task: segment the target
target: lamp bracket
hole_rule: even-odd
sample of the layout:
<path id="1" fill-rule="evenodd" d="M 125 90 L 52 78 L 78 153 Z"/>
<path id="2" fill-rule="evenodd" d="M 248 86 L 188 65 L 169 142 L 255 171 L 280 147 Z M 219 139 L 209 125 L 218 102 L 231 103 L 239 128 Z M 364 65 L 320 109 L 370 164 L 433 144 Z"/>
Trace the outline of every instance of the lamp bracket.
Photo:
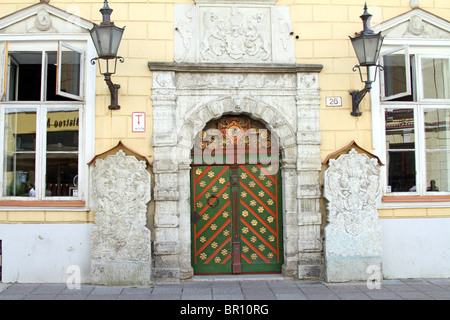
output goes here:
<path id="1" fill-rule="evenodd" d="M 354 116 L 361 116 L 362 114 L 359 109 L 359 105 L 362 100 L 369 91 L 370 93 L 371 87 L 371 83 L 366 83 L 366 85 L 363 90 L 357 91 L 351 91 L 350 94 L 352 97 L 352 110 L 351 115 Z"/>
<path id="2" fill-rule="evenodd" d="M 356 65 L 352 68 L 354 72 L 358 69 L 360 76 L 361 82 L 365 83 L 365 88 L 359 91 L 351 91 L 350 94 L 352 97 L 352 110 L 351 115 L 354 116 L 361 116 L 362 114 L 359 109 L 359 105 L 362 100 L 365 96 L 370 91 L 372 87 L 372 83 L 376 81 L 377 69 L 384 70 L 382 66 L 380 65 L 366 66 L 367 70 L 367 80 L 365 81 L 364 82 L 363 78 L 360 65 Z M 370 78 L 369 67 L 375 67 L 375 73 L 374 78 L 372 81 Z"/>
<path id="3" fill-rule="evenodd" d="M 120 85 L 118 84 L 114 84 L 111 79 L 111 74 L 104 74 L 104 79 L 109 89 L 111 96 L 111 103 L 108 108 L 111 110 L 116 110 L 120 109 L 120 106 L 118 104 L 118 90 L 120 87 Z"/>
<path id="4" fill-rule="evenodd" d="M 102 72 L 100 64 L 99 62 L 99 66 L 100 74 L 102 74 L 111 94 L 111 103 L 109 107 L 107 107 L 111 110 L 117 110 L 121 108 L 118 104 L 118 90 L 121 86 L 119 84 L 115 84 L 112 82 L 111 75 L 115 73 L 116 69 L 117 61 L 124 62 L 124 58 L 120 56 L 117 56 L 110 59 L 115 59 L 113 72 L 110 71 L 108 61 L 106 64 L 106 72 Z M 97 60 L 101 59 L 106 60 L 111 60 L 107 58 L 96 57 L 90 60 L 91 64 L 93 65 L 95 64 Z"/>

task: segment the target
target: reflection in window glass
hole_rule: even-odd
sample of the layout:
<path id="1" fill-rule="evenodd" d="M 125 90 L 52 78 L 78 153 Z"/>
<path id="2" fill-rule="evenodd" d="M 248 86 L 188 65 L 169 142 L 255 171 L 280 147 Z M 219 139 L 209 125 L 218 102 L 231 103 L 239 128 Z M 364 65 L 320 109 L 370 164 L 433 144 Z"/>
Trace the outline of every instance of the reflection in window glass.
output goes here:
<path id="1" fill-rule="evenodd" d="M 79 134 L 79 114 L 78 110 L 49 110 L 47 114 L 47 145 L 46 168 L 46 187 L 45 196 L 78 196 L 77 189 L 78 166 Z"/>
<path id="2" fill-rule="evenodd" d="M 36 147 L 36 111 L 32 109 L 28 110 L 12 109 L 6 109 L 4 123 L 4 153 L 3 188 L 4 196 L 35 196 L 35 169 Z"/>
<path id="3" fill-rule="evenodd" d="M 383 57 L 384 79 L 384 91 L 386 97 L 393 96 L 407 91 L 406 74 L 406 68 L 405 59 L 404 55 L 393 54 L 391 55 L 387 55 Z"/>
<path id="4" fill-rule="evenodd" d="M 449 78 L 450 74 L 449 63 L 449 59 L 443 58 L 423 58 L 422 61 L 423 93 L 425 99 L 450 99 L 450 82 Z"/>
<path id="5" fill-rule="evenodd" d="M 449 177 L 450 173 L 450 109 L 433 109 L 425 111 L 425 133 L 426 155 L 427 179 L 427 191 L 450 191 L 450 181 Z"/>
<path id="6" fill-rule="evenodd" d="M 415 164 L 415 147 L 414 114 L 412 109 L 386 109 L 385 115 L 386 127 L 386 138 L 388 169 L 388 189 L 392 192 L 409 192 L 416 191 Z"/>
<path id="7" fill-rule="evenodd" d="M 61 70 L 60 77 L 61 75 L 60 86 L 60 91 L 62 92 L 71 94 L 76 96 L 80 96 L 80 78 L 81 66 L 80 62 L 81 57 L 81 53 L 74 51 L 61 51 Z"/>

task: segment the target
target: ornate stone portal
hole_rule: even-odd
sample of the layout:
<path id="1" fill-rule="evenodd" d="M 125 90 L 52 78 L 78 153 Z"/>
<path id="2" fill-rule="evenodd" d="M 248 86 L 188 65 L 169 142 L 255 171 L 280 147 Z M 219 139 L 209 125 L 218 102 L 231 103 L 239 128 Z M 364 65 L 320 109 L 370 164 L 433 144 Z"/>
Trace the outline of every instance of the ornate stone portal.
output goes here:
<path id="1" fill-rule="evenodd" d="M 365 281 L 371 276 L 370 272 L 381 271 L 381 225 L 378 218 L 377 204 L 381 195 L 380 168 L 376 158 L 371 159 L 365 154 L 360 154 L 354 148 L 347 154 L 340 155 L 338 159 L 329 161 L 329 166 L 324 173 L 324 195 L 328 202 L 327 211 L 328 223 L 325 228 L 325 245 L 324 249 L 325 257 L 326 280 L 330 282 L 355 281 Z"/>
<path id="2" fill-rule="evenodd" d="M 148 62 L 153 75 L 152 99 L 153 103 L 153 145 L 154 155 L 153 170 L 155 175 L 154 198 L 155 203 L 153 239 L 154 282 L 176 282 L 193 277 L 191 260 L 191 211 L 190 204 L 191 190 L 190 173 L 192 161 L 191 154 L 195 137 L 210 120 L 231 114 L 236 115 L 243 114 L 261 122 L 280 138 L 283 205 L 284 264 L 281 270 L 285 276 L 304 279 L 323 277 L 321 221 L 319 173 L 321 169 L 320 152 L 319 111 L 320 100 L 318 74 L 323 69 L 321 65 L 295 65 L 294 41 L 289 14 L 289 7 L 273 6 L 273 2 L 259 1 L 246 1 L 242 3 L 222 1 L 197 1 L 197 5 L 175 5 L 175 63 Z M 211 23 L 211 29 L 204 27 Z"/>
<path id="3" fill-rule="evenodd" d="M 127 156 L 124 151 L 120 150 L 114 155 L 110 155 L 105 159 L 99 159 L 95 161 L 95 166 L 92 171 L 93 196 L 95 215 L 95 225 L 92 230 L 91 241 L 91 282 L 96 284 L 115 285 L 149 285 L 151 278 L 151 248 L 150 231 L 146 226 L 147 204 L 150 200 L 150 174 L 146 169 L 146 162 L 137 160 L 134 156 Z"/>

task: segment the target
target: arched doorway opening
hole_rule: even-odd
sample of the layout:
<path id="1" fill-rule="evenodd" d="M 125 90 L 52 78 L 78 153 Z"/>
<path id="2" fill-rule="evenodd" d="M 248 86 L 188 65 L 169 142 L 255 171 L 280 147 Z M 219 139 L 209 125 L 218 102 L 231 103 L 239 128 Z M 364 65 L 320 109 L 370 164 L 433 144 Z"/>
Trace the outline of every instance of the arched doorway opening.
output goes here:
<path id="1" fill-rule="evenodd" d="M 275 133 L 269 131 L 262 123 L 244 115 L 226 115 L 216 120 L 212 120 L 196 135 L 192 151 L 191 190 L 191 260 L 194 274 L 220 274 L 265 273 L 281 272 L 281 268 L 284 261 L 280 158 L 279 140 Z"/>

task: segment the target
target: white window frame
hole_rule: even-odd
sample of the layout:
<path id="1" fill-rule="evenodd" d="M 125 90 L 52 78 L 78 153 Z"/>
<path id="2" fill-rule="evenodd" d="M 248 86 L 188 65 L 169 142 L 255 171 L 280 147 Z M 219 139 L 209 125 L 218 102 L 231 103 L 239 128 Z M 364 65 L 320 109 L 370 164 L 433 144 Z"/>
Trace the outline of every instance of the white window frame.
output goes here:
<path id="1" fill-rule="evenodd" d="M 57 70 L 56 91 L 57 95 L 81 101 L 84 99 L 84 85 L 83 87 L 84 79 L 84 64 L 86 63 L 84 57 L 84 50 L 81 49 L 67 43 L 58 40 L 57 63 Z M 65 92 L 61 90 L 61 82 L 62 58 L 63 48 L 76 52 L 80 54 L 80 78 L 78 83 L 80 92 L 78 96 L 74 94 Z"/>
<path id="2" fill-rule="evenodd" d="M 21 51 L 30 51 L 38 45 L 39 51 L 44 50 L 51 42 L 52 46 L 60 41 L 77 44 L 82 43 L 84 48 L 82 85 L 83 101 L 64 102 L 60 101 L 35 101 L 31 102 L 11 101 L 0 101 L 0 117 L 0 168 L 3 174 L 4 156 L 4 117 L 6 108 L 16 108 L 33 107 L 46 106 L 40 111 L 40 121 L 37 121 L 37 129 L 41 131 L 46 125 L 46 111 L 55 108 L 79 108 L 79 116 L 78 195 L 69 197 L 45 197 L 42 191 L 37 192 L 36 197 L 3 197 L 3 183 L 0 184 L 0 211 L 5 211 L 23 210 L 19 203 L 18 207 L 2 206 L 1 201 L 9 200 L 16 201 L 44 201 L 49 210 L 86 210 L 89 206 L 89 168 L 87 164 L 95 155 L 95 101 L 96 67 L 87 62 L 97 55 L 88 32 L 82 34 L 48 34 L 35 36 L 25 35 L 0 35 L 0 41 L 7 41 L 10 52 L 14 50 L 14 44 L 20 44 L 31 49 Z M 52 205 L 51 201 L 83 201 L 85 206 L 72 208 L 56 204 Z M 42 137 L 37 137 L 36 146 L 36 153 L 46 145 L 46 134 Z M 36 184 L 45 185 L 45 171 L 40 175 L 36 171 Z M 36 169 L 41 168 L 45 169 L 45 152 L 42 157 L 37 160 Z M 27 210 L 42 210 L 43 205 L 35 207 L 27 207 Z M 43 96 L 41 91 L 41 100 Z"/>
<path id="3" fill-rule="evenodd" d="M 405 45 L 384 52 L 380 54 L 381 59 L 380 63 L 383 68 L 384 66 L 384 56 L 389 55 L 404 50 L 405 52 L 405 68 L 407 71 L 405 77 L 406 87 L 406 91 L 401 93 L 395 94 L 390 96 L 386 96 L 385 92 L 384 73 L 386 72 L 381 69 L 380 82 L 381 80 L 381 90 L 382 100 L 385 101 L 393 100 L 398 98 L 407 96 L 412 94 L 411 89 L 411 81 L 412 83 L 411 75 L 409 72 L 411 66 L 409 56 L 409 46 Z"/>
<path id="4" fill-rule="evenodd" d="M 422 59 L 426 58 L 439 59 L 448 59 L 450 55 L 450 54 L 445 55 L 439 54 L 432 54 L 428 55 L 424 54 L 420 54 L 418 55 L 417 56 L 417 67 L 420 71 L 416 72 L 419 76 L 417 80 L 419 84 L 423 84 L 422 71 Z M 418 95 L 418 100 L 424 103 L 434 103 L 439 104 L 446 103 L 450 103 L 450 98 L 446 99 L 438 99 L 426 98 L 424 97 L 424 93 L 423 86 L 421 85 L 420 86 L 417 91 Z M 448 76 L 450 77 L 450 73 Z"/>
<path id="5" fill-rule="evenodd" d="M 385 203 L 381 202 L 379 208 L 423 207 L 446 206 L 450 205 L 450 201 L 436 202 L 432 201 L 408 202 L 403 202 L 395 203 L 395 197 L 416 196 L 449 196 L 450 192 L 435 192 L 427 191 L 426 179 L 426 168 L 424 114 L 425 109 L 450 108 L 450 101 L 442 99 L 423 99 L 421 71 L 415 70 L 412 79 L 414 88 L 412 93 L 415 97 L 415 102 L 396 102 L 383 100 L 383 96 L 381 84 L 382 73 L 374 83 L 371 95 L 373 138 L 373 146 L 374 152 L 381 160 L 386 165 L 382 167 L 384 181 L 383 196 L 390 197 L 391 201 Z M 387 168 L 387 153 L 385 127 L 385 108 L 403 108 L 414 108 L 415 133 L 416 171 L 416 182 L 417 188 L 416 192 L 387 192 L 388 187 L 387 182 L 388 173 Z M 420 39 L 416 40 L 406 39 L 385 39 L 381 55 L 397 50 L 405 45 L 409 46 L 409 55 L 415 55 L 415 59 L 413 69 L 421 67 L 421 58 L 425 57 L 430 58 L 435 58 L 450 57 L 450 41 L 446 40 L 441 40 L 437 41 Z"/>

